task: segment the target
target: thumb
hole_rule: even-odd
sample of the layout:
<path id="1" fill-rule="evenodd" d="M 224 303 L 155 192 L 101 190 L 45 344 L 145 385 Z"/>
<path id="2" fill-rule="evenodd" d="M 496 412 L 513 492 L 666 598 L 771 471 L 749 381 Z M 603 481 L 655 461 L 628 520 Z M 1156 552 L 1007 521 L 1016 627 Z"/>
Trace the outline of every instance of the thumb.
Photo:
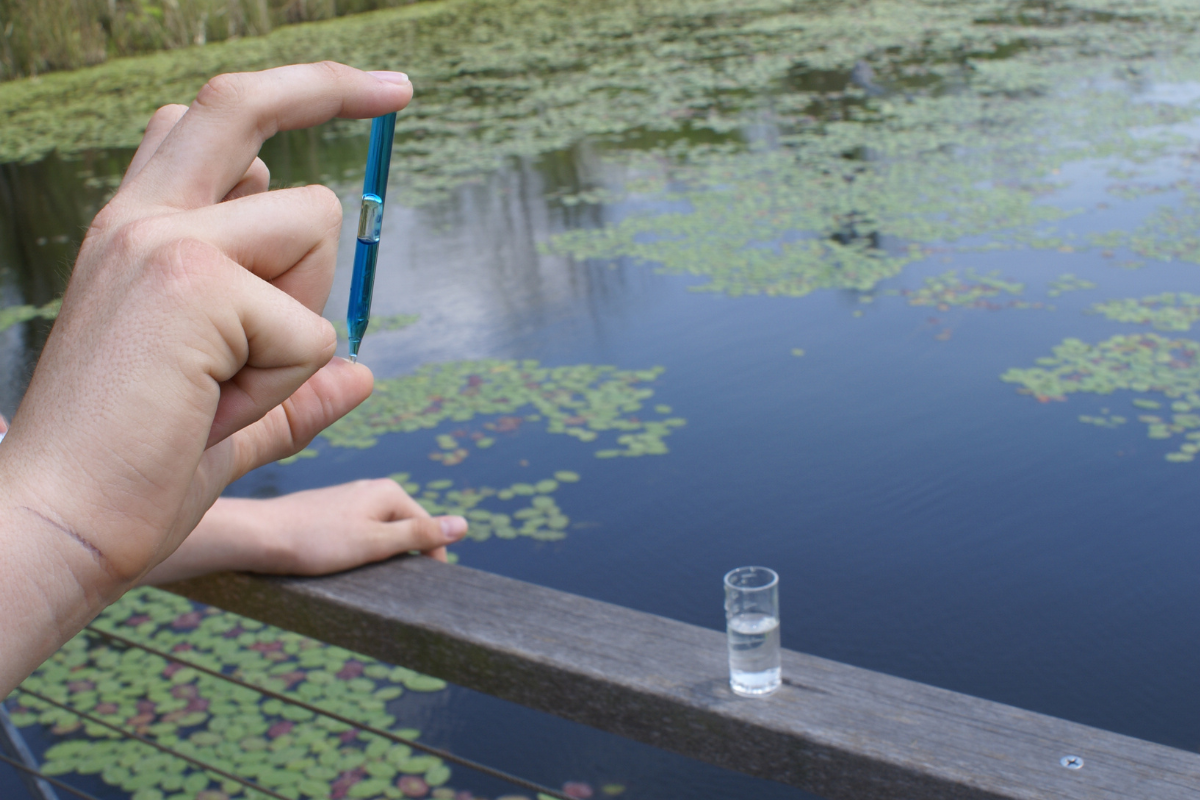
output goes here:
<path id="1" fill-rule="evenodd" d="M 208 449 L 205 458 L 221 466 L 217 471 L 226 483 L 231 482 L 255 468 L 301 451 L 320 432 L 357 406 L 371 393 L 374 378 L 366 367 L 340 358 L 335 358 L 306 381 L 287 401 L 273 409 L 265 416 Z"/>

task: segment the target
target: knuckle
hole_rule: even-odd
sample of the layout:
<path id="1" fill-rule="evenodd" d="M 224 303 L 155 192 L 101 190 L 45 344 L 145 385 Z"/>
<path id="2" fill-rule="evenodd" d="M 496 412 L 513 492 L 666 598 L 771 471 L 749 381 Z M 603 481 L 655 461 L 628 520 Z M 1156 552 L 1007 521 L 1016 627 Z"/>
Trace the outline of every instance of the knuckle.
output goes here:
<path id="1" fill-rule="evenodd" d="M 335 80 L 339 80 L 344 77 L 348 69 L 345 65 L 331 60 L 324 60 L 313 65 L 324 72 L 331 78 Z"/>
<path id="2" fill-rule="evenodd" d="M 148 127 L 155 127 L 165 125 L 173 125 L 186 111 L 188 107 L 177 104 L 169 104 L 161 107 L 154 112 L 150 119 Z"/>
<path id="3" fill-rule="evenodd" d="M 322 317 L 318 317 L 319 323 L 321 327 L 321 331 L 318 337 L 317 346 L 319 363 L 324 364 L 331 360 L 336 352 L 337 344 L 337 335 L 332 323 Z"/>
<path id="4" fill-rule="evenodd" d="M 117 253 L 123 256 L 128 257 L 155 247 L 158 241 L 155 221 L 151 218 L 142 218 L 128 221 L 122 224 L 116 225 L 111 228 L 110 243 Z"/>
<path id="5" fill-rule="evenodd" d="M 114 200 L 105 205 L 94 217 L 89 227 L 89 232 L 101 233 L 115 227 L 119 216 L 118 204 L 115 197 Z"/>
<path id="6" fill-rule="evenodd" d="M 328 187 L 321 185 L 310 185 L 303 188 L 308 203 L 319 216 L 323 224 L 330 228 L 340 230 L 343 218 L 343 212 L 340 200 L 335 192 Z"/>
<path id="7" fill-rule="evenodd" d="M 373 490 L 389 495 L 396 496 L 397 492 L 402 494 L 403 490 L 395 481 L 390 478 L 376 478 L 365 481 Z"/>
<path id="8" fill-rule="evenodd" d="M 216 276 L 223 257 L 219 250 L 211 244 L 190 238 L 182 238 L 163 243 L 152 249 L 147 260 L 148 278 L 167 290 L 168 295 L 183 292 L 195 302 L 191 291 L 196 285 Z"/>
<path id="9" fill-rule="evenodd" d="M 239 104 L 244 94 L 244 79 L 238 74 L 227 73 L 213 77 L 201 88 L 196 97 L 195 103 L 199 106 L 211 108 L 223 108 Z"/>
<path id="10" fill-rule="evenodd" d="M 268 167 L 262 159 L 256 157 L 251 167 L 250 171 L 252 175 L 261 180 L 264 186 L 269 185 L 270 179 L 270 171 Z"/>

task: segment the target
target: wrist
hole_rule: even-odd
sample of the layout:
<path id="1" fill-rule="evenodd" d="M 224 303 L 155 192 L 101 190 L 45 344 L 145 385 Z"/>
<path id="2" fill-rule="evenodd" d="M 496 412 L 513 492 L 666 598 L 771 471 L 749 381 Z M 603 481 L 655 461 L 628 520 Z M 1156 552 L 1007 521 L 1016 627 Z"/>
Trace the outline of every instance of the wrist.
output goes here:
<path id="1" fill-rule="evenodd" d="M 252 499 L 220 497 L 210 508 L 188 540 L 194 544 L 201 544 L 212 553 L 208 571 L 259 571 L 271 556 L 269 501 Z"/>
<path id="2" fill-rule="evenodd" d="M 162 584 L 216 572 L 235 571 L 262 571 L 274 556 L 270 533 L 270 516 L 267 501 L 219 497 L 183 542 L 171 555 L 147 574 L 141 582 L 147 584 Z"/>
<path id="3" fill-rule="evenodd" d="M 54 491 L 43 487 L 38 475 L 26 470 L 17 475 L 11 465 L 17 461 L 8 444 L 0 458 L 0 610 L 0 642 L 4 643 L 5 658 L 0 658 L 0 697 L 6 693 L 127 589 L 133 580 L 122 580 L 105 562 L 102 554 L 81 537 L 56 513 Z"/>

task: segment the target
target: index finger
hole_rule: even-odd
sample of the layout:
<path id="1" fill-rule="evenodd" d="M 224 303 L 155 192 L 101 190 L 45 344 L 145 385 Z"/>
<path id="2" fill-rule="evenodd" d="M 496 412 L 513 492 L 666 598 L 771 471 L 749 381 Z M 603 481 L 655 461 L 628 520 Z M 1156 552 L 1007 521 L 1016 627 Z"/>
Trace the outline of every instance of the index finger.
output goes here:
<path id="1" fill-rule="evenodd" d="M 336 117 L 367 118 L 391 113 L 404 107 L 412 97 L 412 86 L 405 74 L 394 72 L 365 72 L 332 62 L 281 67 L 260 72 L 219 75 L 206 83 L 182 119 L 172 129 L 147 164 L 127 188 L 138 200 L 184 209 L 210 205 L 220 201 L 245 175 L 264 141 L 279 131 L 310 127 Z"/>

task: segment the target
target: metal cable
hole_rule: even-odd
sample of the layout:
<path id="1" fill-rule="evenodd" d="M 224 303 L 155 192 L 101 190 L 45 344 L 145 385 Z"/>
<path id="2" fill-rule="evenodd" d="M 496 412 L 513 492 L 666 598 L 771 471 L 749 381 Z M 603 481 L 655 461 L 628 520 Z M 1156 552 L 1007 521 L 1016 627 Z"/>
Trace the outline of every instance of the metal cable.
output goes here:
<path id="1" fill-rule="evenodd" d="M 33 770 L 39 769 L 39 764 L 17 726 L 13 722 L 3 701 L 0 701 L 0 749 L 15 758 L 27 767 Z M 49 783 L 37 779 L 28 774 L 22 773 L 21 777 L 32 800 L 59 800 L 58 796 Z"/>
<path id="2" fill-rule="evenodd" d="M 257 784 L 215 767 L 195 758 L 171 749 L 148 738 L 132 732 L 87 713 L 70 707 L 41 693 L 19 686 L 17 690 L 41 701 L 57 707 L 91 722 L 110 729 L 130 739 L 136 740 L 169 755 L 182 759 L 205 771 L 223 777 L 278 800 L 292 800 L 285 796 Z"/>
<path id="3" fill-rule="evenodd" d="M 269 697 L 349 725 L 363 731 L 413 748 L 453 763 L 528 790 L 561 800 L 575 800 L 567 794 L 457 755 L 445 750 L 430 746 L 383 729 L 376 728 L 277 692 L 252 684 L 161 651 L 114 633 L 89 625 L 84 631 L 175 662 L 197 671 L 254 691 Z"/>
<path id="4" fill-rule="evenodd" d="M 64 782 L 26 765 L 15 759 L 0 754 L 0 761 L 8 764 L 14 768 L 30 774 L 39 780 L 47 782 L 59 788 L 86 800 L 100 800 L 93 795 L 69 785 Z"/>
<path id="5" fill-rule="evenodd" d="M 84 800 L 99 800 L 99 798 L 82 790 L 73 787 L 57 779 L 37 770 L 27 766 L 19 761 L 0 754 L 0 761 L 8 764 L 14 768 L 30 774 L 41 780 L 45 781 Z"/>

